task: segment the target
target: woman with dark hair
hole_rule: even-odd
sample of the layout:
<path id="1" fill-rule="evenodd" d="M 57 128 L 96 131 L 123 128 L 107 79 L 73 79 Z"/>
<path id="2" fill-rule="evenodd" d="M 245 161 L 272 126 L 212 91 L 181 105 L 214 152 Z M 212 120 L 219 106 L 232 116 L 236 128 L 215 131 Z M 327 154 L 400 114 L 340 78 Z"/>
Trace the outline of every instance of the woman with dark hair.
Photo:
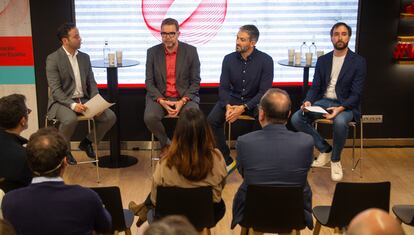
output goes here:
<path id="1" fill-rule="evenodd" d="M 161 159 L 157 165 L 153 176 L 152 191 L 144 203 L 138 205 L 131 201 L 128 208 L 133 211 L 135 215 L 139 217 L 137 224 L 138 227 L 147 220 L 147 212 L 156 205 L 157 186 L 172 186 L 188 188 L 194 187 L 211 186 L 213 191 L 213 198 L 215 213 L 215 221 L 217 222 L 224 216 L 225 210 L 225 206 L 221 196 L 227 174 L 225 162 L 221 152 L 215 148 L 214 139 L 212 132 L 203 113 L 199 109 L 191 108 L 181 113 L 176 126 L 172 142 L 165 156 Z"/>

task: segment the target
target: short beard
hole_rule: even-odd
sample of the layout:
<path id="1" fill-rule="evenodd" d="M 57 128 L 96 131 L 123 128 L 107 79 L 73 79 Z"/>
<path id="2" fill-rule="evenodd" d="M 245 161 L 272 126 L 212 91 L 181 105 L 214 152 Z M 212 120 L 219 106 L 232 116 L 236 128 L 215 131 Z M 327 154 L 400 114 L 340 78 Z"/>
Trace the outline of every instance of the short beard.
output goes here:
<path id="1" fill-rule="evenodd" d="M 240 53 L 243 53 L 249 50 L 248 49 L 247 47 L 240 47 L 240 49 L 237 48 L 237 45 L 236 47 L 236 51 Z"/>
<path id="2" fill-rule="evenodd" d="M 347 48 L 348 47 L 348 43 L 343 42 L 341 41 L 343 44 L 344 45 L 340 47 L 338 44 L 340 42 L 338 42 L 334 44 L 334 48 L 337 50 L 343 50 Z"/>

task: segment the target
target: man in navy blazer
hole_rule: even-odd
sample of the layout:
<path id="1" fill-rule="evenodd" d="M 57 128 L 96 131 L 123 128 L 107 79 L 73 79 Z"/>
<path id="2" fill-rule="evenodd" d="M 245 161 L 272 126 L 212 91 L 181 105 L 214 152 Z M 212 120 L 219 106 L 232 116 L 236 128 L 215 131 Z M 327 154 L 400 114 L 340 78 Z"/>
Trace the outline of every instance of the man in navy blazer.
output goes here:
<path id="1" fill-rule="evenodd" d="M 316 148 L 320 151 L 320 155 L 312 164 L 313 167 L 322 167 L 331 161 L 331 178 L 335 181 L 340 181 L 343 177 L 343 173 L 340 158 L 348 133 L 348 123 L 353 120 L 360 120 L 360 102 L 363 90 L 364 81 L 366 76 L 366 64 L 365 59 L 351 51 L 348 47 L 348 43 L 352 33 L 350 26 L 342 22 L 334 24 L 330 32 L 331 40 L 335 50 L 321 57 L 320 56 L 317 62 L 312 86 L 307 95 L 300 109 L 292 117 L 292 125 L 298 130 L 312 135 Z M 327 142 L 312 126 L 313 121 L 323 117 L 333 121 L 333 146 L 331 147 Z M 307 112 L 305 108 L 312 105 L 321 107 L 327 110 L 329 114 L 323 114 L 311 112 Z"/>
<path id="2" fill-rule="evenodd" d="M 4 196 L 1 207 L 5 219 L 11 223 L 16 231 L 19 235 L 72 234 L 86 235 L 96 231 L 100 233 L 106 233 L 111 231 L 111 216 L 108 211 L 104 208 L 102 201 L 96 193 L 90 189 L 82 187 L 78 185 L 66 185 L 63 181 L 62 177 L 67 166 L 66 155 L 67 157 L 67 143 L 63 136 L 54 129 L 49 128 L 39 130 L 31 136 L 27 146 L 28 164 L 34 176 L 32 182 L 29 186 L 11 191 Z"/>
<path id="3" fill-rule="evenodd" d="M 144 121 L 147 127 L 157 138 L 160 142 L 161 146 L 161 157 L 166 151 L 170 143 L 170 140 L 161 121 L 164 116 L 176 117 L 183 109 L 194 108 L 198 108 L 199 99 L 200 77 L 200 63 L 197 50 L 194 46 L 178 41 L 178 38 L 180 34 L 177 20 L 170 18 L 165 18 L 161 24 L 161 29 L 162 43 L 148 49 L 146 63 L 146 79 L 145 81 L 147 93 L 146 98 L 146 106 L 144 114 Z"/>
<path id="4" fill-rule="evenodd" d="M 289 131 L 285 126 L 290 115 L 291 102 L 288 94 L 283 90 L 275 88 L 271 88 L 265 93 L 260 102 L 259 111 L 259 119 L 262 129 L 239 137 L 236 144 L 237 152 L 238 171 L 243 176 L 243 181 L 235 196 L 233 203 L 233 213 L 232 228 L 242 221 L 245 204 L 247 188 L 248 185 L 277 185 L 301 186 L 304 190 L 304 198 L 305 218 L 307 226 L 311 229 L 313 228 L 312 213 L 312 194 L 311 189 L 307 181 L 307 175 L 312 163 L 313 140 L 310 135 L 300 132 Z"/>

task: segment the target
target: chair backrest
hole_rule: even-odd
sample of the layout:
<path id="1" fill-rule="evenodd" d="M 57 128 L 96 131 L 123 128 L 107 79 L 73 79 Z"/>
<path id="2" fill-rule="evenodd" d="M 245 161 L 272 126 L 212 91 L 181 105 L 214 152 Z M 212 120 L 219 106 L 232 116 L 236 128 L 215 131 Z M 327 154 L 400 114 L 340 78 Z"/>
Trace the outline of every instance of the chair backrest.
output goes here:
<path id="1" fill-rule="evenodd" d="M 390 182 L 364 183 L 354 183 L 341 182 L 337 183 L 328 220 L 327 225 L 331 227 L 337 227 L 341 228 L 346 227 L 357 214 L 369 208 L 378 208 L 383 210 L 389 212 L 390 196 Z"/>
<path id="2" fill-rule="evenodd" d="M 172 187 L 163 187 L 159 186 L 157 189 L 157 193 L 155 213 L 155 219 L 159 219 L 169 215 L 181 215 L 186 216 L 188 220 L 192 223 L 197 230 L 200 231 L 204 228 L 210 228 L 214 226 L 214 211 L 212 191 L 211 187 L 186 188 Z"/>
<path id="3" fill-rule="evenodd" d="M 286 233 L 291 232 L 293 229 L 300 230 L 306 227 L 304 210 L 303 187 L 287 186 L 275 186 L 253 185 L 249 185 L 247 189 L 246 199 L 243 218 L 240 224 L 244 227 L 249 228 L 253 228 L 255 231 L 267 233 Z"/>
<path id="4" fill-rule="evenodd" d="M 127 229 L 125 221 L 123 208 L 122 204 L 121 195 L 119 187 L 113 186 L 109 186 L 111 187 L 102 187 L 90 188 L 93 190 L 99 195 L 105 207 L 108 211 L 112 217 L 112 232 L 117 231 L 124 231 Z"/>

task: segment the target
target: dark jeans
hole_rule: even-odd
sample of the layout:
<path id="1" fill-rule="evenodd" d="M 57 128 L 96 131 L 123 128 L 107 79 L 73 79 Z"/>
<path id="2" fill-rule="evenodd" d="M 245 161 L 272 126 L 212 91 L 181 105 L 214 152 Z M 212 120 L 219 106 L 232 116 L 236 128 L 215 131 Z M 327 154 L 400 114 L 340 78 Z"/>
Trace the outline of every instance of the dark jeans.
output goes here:
<path id="1" fill-rule="evenodd" d="M 215 139 L 217 147 L 220 150 L 224 157 L 227 165 L 231 163 L 232 159 L 230 156 L 230 150 L 226 143 L 226 139 L 224 130 L 225 122 L 225 118 L 226 108 L 217 102 L 211 111 L 208 116 L 208 121 L 212 129 Z M 248 115 L 254 117 L 256 120 L 255 124 L 254 129 L 260 129 L 260 126 L 257 120 L 258 118 L 258 112 L 256 107 L 255 109 L 246 111 L 243 115 Z"/>

